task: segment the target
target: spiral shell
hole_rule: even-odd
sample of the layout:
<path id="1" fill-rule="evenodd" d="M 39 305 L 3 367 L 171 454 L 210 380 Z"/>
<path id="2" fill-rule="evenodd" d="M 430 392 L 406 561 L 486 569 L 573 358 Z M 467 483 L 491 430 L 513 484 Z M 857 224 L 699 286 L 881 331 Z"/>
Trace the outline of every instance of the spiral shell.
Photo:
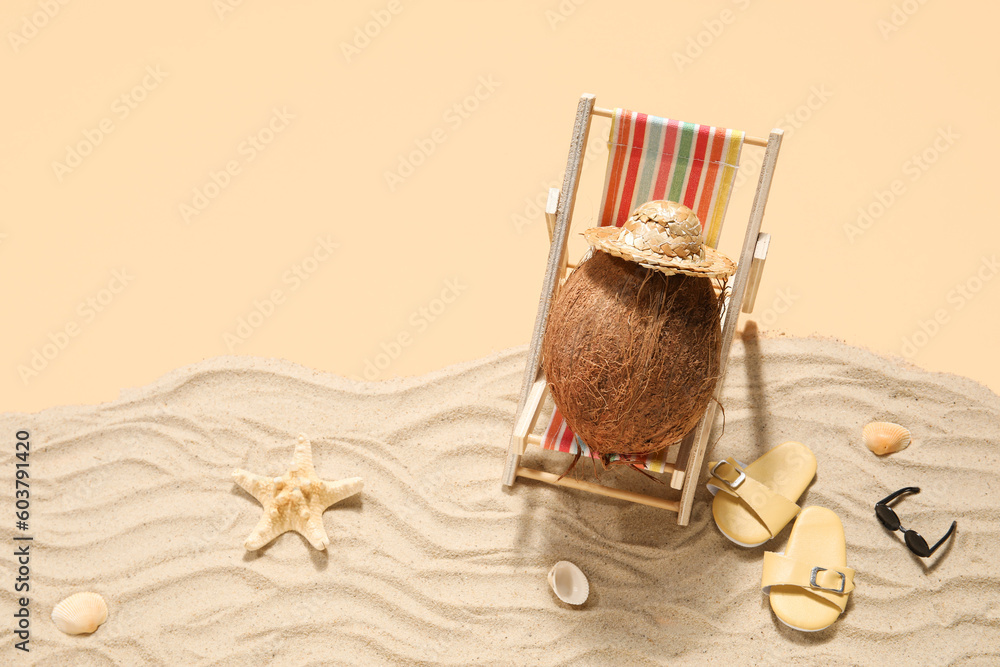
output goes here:
<path id="1" fill-rule="evenodd" d="M 898 424 L 887 422 L 873 422 L 866 425 L 863 429 L 863 434 L 867 447 L 878 456 L 897 452 L 907 447 L 911 442 L 911 434 L 909 430 Z"/>
<path id="2" fill-rule="evenodd" d="M 92 633 L 107 620 L 108 609 L 104 600 L 99 594 L 90 592 L 82 592 L 69 596 L 54 607 L 51 617 L 57 628 L 64 633 L 72 635 Z"/>

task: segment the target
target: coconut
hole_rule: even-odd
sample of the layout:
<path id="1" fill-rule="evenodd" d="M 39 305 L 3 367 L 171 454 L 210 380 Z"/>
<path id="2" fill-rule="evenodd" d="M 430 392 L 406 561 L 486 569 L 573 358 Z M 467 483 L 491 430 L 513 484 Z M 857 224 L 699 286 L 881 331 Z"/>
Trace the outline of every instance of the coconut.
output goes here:
<path id="1" fill-rule="evenodd" d="M 668 274 L 598 250 L 572 273 L 551 308 L 542 350 L 543 368 L 555 401 L 569 427 L 597 454 L 642 454 L 659 450 L 682 439 L 699 421 L 713 395 L 720 368 L 721 343 L 720 302 L 709 278 L 678 273 Z"/>

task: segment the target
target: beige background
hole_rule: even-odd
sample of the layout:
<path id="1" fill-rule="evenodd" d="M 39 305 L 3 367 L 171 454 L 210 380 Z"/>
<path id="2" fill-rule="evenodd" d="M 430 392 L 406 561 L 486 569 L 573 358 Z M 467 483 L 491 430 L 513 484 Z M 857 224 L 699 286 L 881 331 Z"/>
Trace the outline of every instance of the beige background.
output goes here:
<path id="1" fill-rule="evenodd" d="M 1000 242 L 993 201 L 998 143 L 987 116 L 996 103 L 998 7 L 989 3 L 845 2 L 834 8 L 763 2 L 380 2 L 346 3 L 185 0 L 166 4 L 11 0 L 0 11 L 4 81 L 0 234 L 3 328 L 0 403 L 7 411 L 112 399 L 120 388 L 147 383 L 172 368 L 220 354 L 275 356 L 348 376 L 376 378 L 413 374 L 528 342 L 548 244 L 540 208 L 546 187 L 560 180 L 578 95 L 593 91 L 602 106 L 622 106 L 687 120 L 737 127 L 762 136 L 777 125 L 787 133 L 764 226 L 775 236 L 755 315 L 763 329 L 832 336 L 1000 388 L 996 326 L 1000 289 L 991 260 Z M 597 139 L 577 210 L 578 232 L 595 216 L 606 151 Z M 735 252 L 755 180 L 746 178 L 735 195 L 722 248 Z M 435 147 L 394 185 L 386 180 L 412 152 Z M 754 167 L 762 150 L 747 146 L 743 158 Z M 859 207 L 875 214 L 858 226 Z"/>

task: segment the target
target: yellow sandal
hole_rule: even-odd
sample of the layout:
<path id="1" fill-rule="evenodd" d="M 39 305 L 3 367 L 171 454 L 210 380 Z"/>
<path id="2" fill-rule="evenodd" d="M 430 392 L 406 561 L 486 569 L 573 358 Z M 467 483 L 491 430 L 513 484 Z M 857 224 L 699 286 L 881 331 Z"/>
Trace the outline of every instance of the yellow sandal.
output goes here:
<path id="1" fill-rule="evenodd" d="M 717 462 L 710 462 L 711 475 L 707 485 L 715 497 L 712 506 L 713 516 L 720 532 L 736 544 L 746 547 L 756 547 L 773 538 L 799 513 L 796 501 L 816 474 L 816 458 L 808 448 L 799 442 L 789 441 L 775 447 L 747 466 L 731 458 Z"/>
<path id="2" fill-rule="evenodd" d="M 838 516 L 830 510 L 822 507 L 810 506 L 802 510 L 793 528 L 784 554 L 765 552 L 761 588 L 769 592 L 770 607 L 781 622 L 796 630 L 812 632 L 824 629 L 833 624 L 844 611 L 849 595 L 854 589 L 854 570 L 846 566 L 846 542 L 843 526 Z"/>

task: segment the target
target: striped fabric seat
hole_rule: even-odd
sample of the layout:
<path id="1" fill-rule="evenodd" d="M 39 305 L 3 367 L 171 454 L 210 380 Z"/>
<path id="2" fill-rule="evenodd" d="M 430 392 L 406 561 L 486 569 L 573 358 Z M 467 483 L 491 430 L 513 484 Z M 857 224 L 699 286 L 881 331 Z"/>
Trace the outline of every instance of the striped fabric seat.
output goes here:
<path id="1" fill-rule="evenodd" d="M 664 199 L 681 202 L 697 213 L 708 246 L 717 247 L 739 161 L 745 132 L 683 122 L 620 109 L 615 109 L 609 141 L 609 156 L 600 213 L 600 224 L 621 226 L 636 207 L 650 200 Z M 592 456 L 585 443 L 568 428 L 557 405 L 543 437 L 543 448 L 574 454 Z M 668 459 L 668 449 L 648 455 L 610 455 L 610 461 L 636 464 L 654 472 L 662 472 Z"/>

